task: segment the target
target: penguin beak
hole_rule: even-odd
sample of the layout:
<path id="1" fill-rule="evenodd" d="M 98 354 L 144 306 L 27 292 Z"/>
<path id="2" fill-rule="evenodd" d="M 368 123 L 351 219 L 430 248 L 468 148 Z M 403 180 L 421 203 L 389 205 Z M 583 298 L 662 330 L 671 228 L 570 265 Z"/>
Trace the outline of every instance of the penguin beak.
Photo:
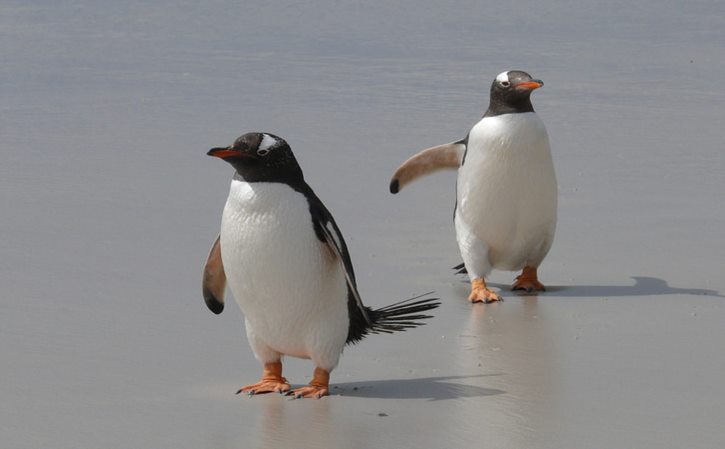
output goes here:
<path id="1" fill-rule="evenodd" d="M 218 148 L 213 148 L 207 152 L 207 155 L 217 157 L 223 159 L 227 159 L 233 157 L 252 157 L 244 152 L 234 149 L 230 147 L 216 147 Z"/>
<path id="2" fill-rule="evenodd" d="M 539 80 L 530 80 L 532 81 L 523 82 L 516 85 L 516 88 L 519 89 L 529 90 L 530 91 L 538 88 L 543 86 L 544 85 L 543 81 Z"/>

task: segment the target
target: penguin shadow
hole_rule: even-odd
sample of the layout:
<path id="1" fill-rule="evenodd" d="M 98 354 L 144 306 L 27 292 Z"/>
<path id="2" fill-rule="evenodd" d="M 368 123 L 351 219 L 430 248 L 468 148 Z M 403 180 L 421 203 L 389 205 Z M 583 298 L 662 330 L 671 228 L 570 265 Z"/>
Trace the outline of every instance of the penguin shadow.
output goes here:
<path id="1" fill-rule="evenodd" d="M 618 297 L 641 296 L 680 295 L 710 296 L 721 298 L 725 298 L 722 294 L 715 290 L 696 288 L 682 288 L 670 286 L 666 280 L 654 277 L 642 276 L 633 276 L 634 285 L 574 285 L 570 286 L 546 285 L 546 292 L 540 294 L 544 296 L 550 293 L 559 297 Z M 509 285 L 492 283 L 491 285 L 519 296 L 540 296 L 536 293 L 511 292 Z"/>
<path id="2" fill-rule="evenodd" d="M 452 381 L 466 379 L 494 376 L 499 374 L 480 374 L 482 375 L 459 376 L 446 376 L 411 379 L 399 379 L 341 383 L 332 386 L 331 394 L 354 397 L 389 399 L 427 399 L 431 401 L 499 395 L 507 392 L 499 389 L 481 387 Z"/>

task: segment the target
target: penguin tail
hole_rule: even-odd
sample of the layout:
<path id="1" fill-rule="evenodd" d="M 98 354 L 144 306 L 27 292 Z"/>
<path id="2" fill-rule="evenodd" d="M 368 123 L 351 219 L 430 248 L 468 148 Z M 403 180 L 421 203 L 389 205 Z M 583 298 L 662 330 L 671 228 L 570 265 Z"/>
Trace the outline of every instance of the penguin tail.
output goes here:
<path id="1" fill-rule="evenodd" d="M 434 316 L 422 313 L 435 309 L 440 306 L 439 298 L 430 298 L 420 299 L 433 293 L 432 292 L 421 295 L 398 302 L 376 310 L 369 310 L 369 316 L 371 320 L 371 333 L 390 333 L 402 331 L 420 326 L 425 324 L 422 320 L 429 319 Z"/>
<path id="2" fill-rule="evenodd" d="M 451 268 L 454 270 L 456 270 L 455 274 L 467 274 L 467 270 L 464 263 L 461 263 Z"/>
<path id="3" fill-rule="evenodd" d="M 362 314 L 356 319 L 352 319 L 347 341 L 350 345 L 356 343 L 368 334 L 392 333 L 405 331 L 425 324 L 423 321 L 434 317 L 425 313 L 440 306 L 439 298 L 425 298 L 434 292 L 429 292 L 377 309 L 365 307 L 369 322 L 363 319 Z"/>

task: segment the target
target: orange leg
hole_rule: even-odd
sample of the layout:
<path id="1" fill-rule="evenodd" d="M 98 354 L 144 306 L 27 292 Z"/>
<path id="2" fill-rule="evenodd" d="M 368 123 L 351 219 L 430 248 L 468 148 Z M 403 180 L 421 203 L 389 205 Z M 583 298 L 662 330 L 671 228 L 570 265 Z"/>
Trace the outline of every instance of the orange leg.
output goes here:
<path id="1" fill-rule="evenodd" d="M 502 301 L 502 298 L 497 294 L 488 288 L 483 278 L 476 278 L 471 281 L 471 293 L 469 296 L 469 300 L 473 303 L 483 302 L 484 303 L 490 303 L 498 301 Z"/>
<path id="2" fill-rule="evenodd" d="M 301 398 L 320 398 L 329 394 L 329 372 L 320 368 L 315 368 L 313 377 L 308 386 L 295 389 L 286 394 L 291 395 L 296 399 Z"/>
<path id="3" fill-rule="evenodd" d="M 537 268 L 526 266 L 528 267 L 524 267 L 522 273 L 516 279 L 516 280 L 512 286 L 512 290 L 524 290 L 528 292 L 541 291 L 545 291 L 545 286 L 538 281 L 537 272 Z"/>
<path id="4" fill-rule="evenodd" d="M 244 392 L 252 395 L 273 392 L 285 393 L 290 390 L 290 386 L 286 379 L 282 375 L 282 362 L 273 362 L 271 363 L 265 363 L 262 378 L 258 383 L 247 385 L 239 389 L 238 394 Z"/>

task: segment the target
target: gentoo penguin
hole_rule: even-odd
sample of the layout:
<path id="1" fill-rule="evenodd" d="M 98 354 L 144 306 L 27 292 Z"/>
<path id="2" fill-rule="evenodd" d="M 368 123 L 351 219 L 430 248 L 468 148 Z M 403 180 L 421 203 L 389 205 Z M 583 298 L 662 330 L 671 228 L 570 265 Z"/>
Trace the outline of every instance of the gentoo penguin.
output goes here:
<path id="1" fill-rule="evenodd" d="M 476 123 L 464 139 L 424 150 L 404 162 L 394 174 L 390 184 L 390 193 L 396 193 L 405 185 L 423 175 L 442 168 L 458 168 L 457 187 L 457 199 L 454 216 L 458 244 L 464 263 L 455 268 L 468 273 L 472 287 L 469 300 L 473 302 L 491 302 L 501 300 L 500 296 L 487 287 L 484 279 L 493 268 L 512 271 L 523 270 L 512 286 L 513 290 L 540 291 L 545 289 L 537 278 L 537 269 L 551 247 L 554 236 L 557 218 L 557 183 L 547 134 L 544 124 L 534 111 L 530 98 L 531 92 L 544 85 L 542 81 L 533 79 L 524 71 L 508 71 L 497 75 L 491 86 L 489 107 L 481 120 Z"/>
<path id="2" fill-rule="evenodd" d="M 213 244 L 203 273 L 203 295 L 209 309 L 218 314 L 222 312 L 224 295 L 227 282 L 245 317 L 246 332 L 253 352 L 264 368 L 261 381 L 241 388 L 237 393 L 259 394 L 275 391 L 299 397 L 321 397 L 328 394 L 329 374 L 336 366 L 345 345 L 356 343 L 368 334 L 402 331 L 424 324 L 419 321 L 431 317 L 421 313 L 438 307 L 437 298 L 413 298 L 376 310 L 364 306 L 358 292 L 351 259 L 344 239 L 332 216 L 304 179 L 303 173 L 286 141 L 272 134 L 253 132 L 239 137 L 231 146 L 212 149 L 206 154 L 221 158 L 236 169 L 222 216 L 220 235 Z M 284 355 L 313 360 L 315 368 L 312 381 L 307 386 L 293 390 L 282 375 L 282 359 Z"/>

